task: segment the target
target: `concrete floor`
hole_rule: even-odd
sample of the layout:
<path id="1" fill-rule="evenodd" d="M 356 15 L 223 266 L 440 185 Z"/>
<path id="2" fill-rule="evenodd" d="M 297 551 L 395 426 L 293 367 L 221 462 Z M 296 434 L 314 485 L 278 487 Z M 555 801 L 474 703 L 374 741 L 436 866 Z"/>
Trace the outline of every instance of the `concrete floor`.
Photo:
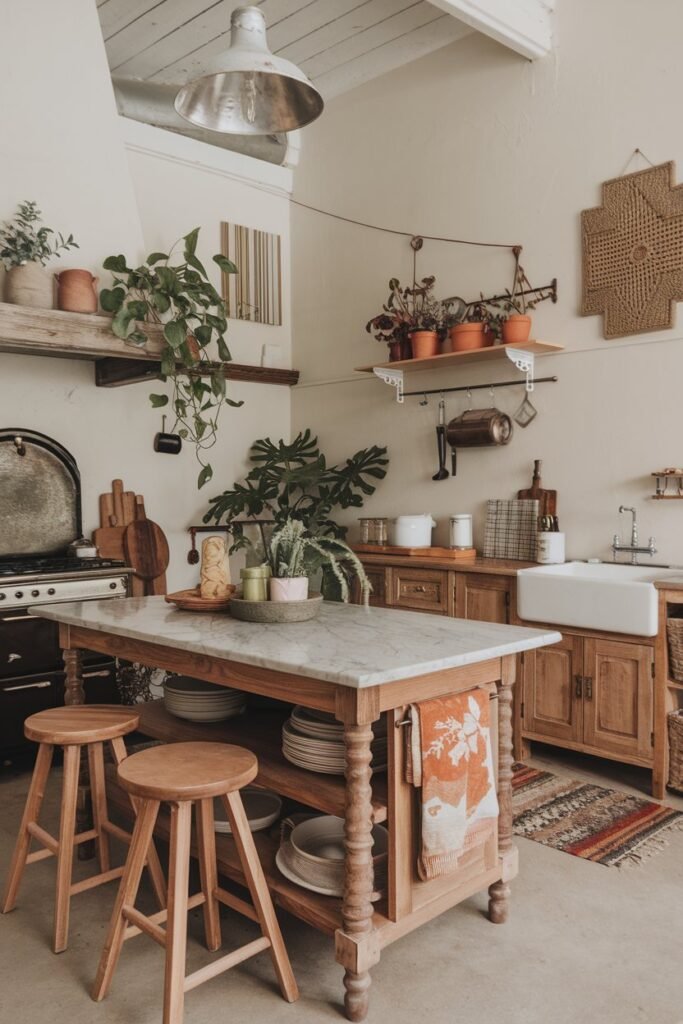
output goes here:
<path id="1" fill-rule="evenodd" d="M 672 833 L 668 847 L 638 868 L 616 869 L 593 864 L 520 839 L 520 877 L 514 882 L 512 915 L 507 926 L 493 926 L 485 920 L 486 895 L 478 895 L 385 950 L 373 974 L 369 1021 L 501 1024 L 683 1024 L 683 898 L 683 833 Z M 17 910 L 0 921 L 0 1023 L 25 1024 L 46 1020 L 53 1024 L 157 1024 L 161 1019 L 163 953 L 143 935 L 126 944 L 110 996 L 103 1004 L 92 1004 L 88 992 L 97 964 L 114 893 L 113 884 L 73 898 L 69 949 L 57 958 L 49 950 L 54 863 L 46 860 L 28 869 Z M 332 943 L 296 920 L 283 917 L 284 934 L 301 991 L 298 1004 L 284 1004 L 275 988 L 269 957 L 265 953 L 187 995 L 185 1017 L 186 1024 L 207 1024 L 220 1021 L 278 1024 L 301 1024 L 340 1020 L 341 969 L 333 960 Z M 538 747 L 531 762 L 537 766 L 645 793 L 647 773 Z M 28 783 L 28 774 L 4 767 L 0 772 L 0 874 L 5 872 Z M 230 913 L 223 918 L 224 952 L 256 935 L 254 926 Z M 193 912 L 187 968 L 197 969 L 208 955 L 201 945 L 201 916 Z M 55 796 L 47 800 L 45 824 L 54 828 Z M 670 796 L 668 802 L 683 808 L 683 799 Z M 153 910 L 147 893 L 140 905 Z"/>

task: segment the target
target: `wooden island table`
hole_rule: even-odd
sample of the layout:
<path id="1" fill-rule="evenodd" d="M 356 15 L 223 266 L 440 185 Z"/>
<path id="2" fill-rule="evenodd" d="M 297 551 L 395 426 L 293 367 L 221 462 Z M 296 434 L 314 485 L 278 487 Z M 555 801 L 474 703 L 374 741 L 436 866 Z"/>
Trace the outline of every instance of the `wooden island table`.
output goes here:
<path id="1" fill-rule="evenodd" d="M 348 1019 L 359 1022 L 367 1014 L 371 967 L 379 963 L 380 949 L 477 892 L 489 889 L 489 919 L 500 924 L 507 918 L 510 879 L 516 874 L 516 851 L 512 842 L 512 773 L 511 702 L 517 653 L 559 642 L 558 632 L 447 618 L 404 611 L 324 603 L 319 618 L 306 623 L 262 625 L 238 621 L 225 614 L 198 614 L 173 610 L 160 596 L 60 604 L 30 609 L 32 613 L 58 622 L 66 669 L 65 703 L 83 703 L 81 650 L 92 650 L 333 714 L 344 725 L 346 777 L 316 774 L 289 763 L 281 753 L 281 725 L 287 713 L 253 710 L 242 718 L 206 725 L 171 717 L 160 700 L 139 706 L 142 732 L 162 740 L 215 739 L 250 747 L 260 760 L 257 782 L 321 812 L 345 817 L 345 883 L 343 899 L 319 895 L 283 878 L 274 864 L 277 841 L 262 832 L 255 837 L 275 903 L 335 939 L 336 959 L 344 966 L 345 1008 Z M 461 856 L 457 870 L 436 879 L 420 881 L 416 867 L 420 827 L 415 788 L 404 778 L 403 724 L 408 704 L 484 686 L 497 701 L 497 787 L 500 810 L 497 837 Z M 373 905 L 372 826 L 383 821 L 389 833 L 387 892 Z M 386 714 L 389 752 L 387 773 L 371 773 L 372 723 Z M 218 835 L 219 871 L 236 881 L 243 881 L 231 837 Z"/>

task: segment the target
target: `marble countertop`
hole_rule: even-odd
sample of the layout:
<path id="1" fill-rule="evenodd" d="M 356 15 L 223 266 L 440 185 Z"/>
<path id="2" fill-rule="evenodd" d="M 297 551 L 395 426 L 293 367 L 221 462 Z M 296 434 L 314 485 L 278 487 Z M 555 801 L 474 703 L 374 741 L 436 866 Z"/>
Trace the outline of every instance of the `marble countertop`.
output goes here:
<path id="1" fill-rule="evenodd" d="M 227 614 L 194 613 L 175 610 L 161 597 L 111 599 L 30 607 L 29 613 L 67 624 L 194 652 L 198 654 L 289 673 L 356 688 L 364 688 L 478 662 L 556 643 L 562 635 L 555 631 L 480 622 L 406 611 L 324 602 L 319 617 L 309 622 L 288 624 L 256 624 L 235 620 Z"/>

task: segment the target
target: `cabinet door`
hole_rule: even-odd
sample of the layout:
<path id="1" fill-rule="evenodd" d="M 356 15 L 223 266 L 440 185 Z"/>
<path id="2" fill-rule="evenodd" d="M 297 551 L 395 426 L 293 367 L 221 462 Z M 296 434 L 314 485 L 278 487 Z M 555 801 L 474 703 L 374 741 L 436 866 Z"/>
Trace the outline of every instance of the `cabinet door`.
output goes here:
<path id="1" fill-rule="evenodd" d="M 391 604 L 396 607 L 428 612 L 446 614 L 448 593 L 448 572 L 439 570 L 399 568 L 392 568 Z"/>
<path id="2" fill-rule="evenodd" d="M 509 578 L 475 573 L 456 572 L 455 577 L 456 594 L 455 599 L 456 617 L 487 622 L 509 623 L 509 615 L 511 583 Z"/>
<path id="3" fill-rule="evenodd" d="M 370 606 L 383 607 L 386 605 L 387 574 L 391 571 L 381 567 L 364 565 L 365 571 L 372 588 L 369 599 Z M 352 588 L 352 599 L 354 603 L 358 604 L 362 603 L 362 592 L 357 577 L 354 577 Z"/>
<path id="4" fill-rule="evenodd" d="M 653 697 L 653 650 L 650 646 L 597 639 L 586 639 L 584 645 L 584 744 L 613 755 L 624 755 L 647 763 L 652 761 Z"/>
<path id="5" fill-rule="evenodd" d="M 524 732 L 555 740 L 581 743 L 583 735 L 582 714 L 582 639 L 570 634 L 554 645 L 538 649 L 525 658 L 524 687 L 522 715 L 522 727 Z"/>

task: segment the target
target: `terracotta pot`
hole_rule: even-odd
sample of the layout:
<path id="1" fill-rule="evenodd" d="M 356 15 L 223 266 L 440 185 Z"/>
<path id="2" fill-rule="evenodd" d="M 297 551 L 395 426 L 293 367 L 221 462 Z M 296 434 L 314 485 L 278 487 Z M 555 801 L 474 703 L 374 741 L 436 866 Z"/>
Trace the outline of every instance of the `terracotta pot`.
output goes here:
<path id="1" fill-rule="evenodd" d="M 412 357 L 416 359 L 422 359 L 434 356 L 439 353 L 439 341 L 437 331 L 418 330 L 411 333 L 410 337 L 412 349 Z"/>
<path id="2" fill-rule="evenodd" d="M 271 578 L 269 582 L 270 596 L 270 600 L 275 602 L 294 601 L 299 601 L 306 600 L 308 596 L 309 581 L 308 577 L 294 577 L 290 578 Z"/>
<path id="3" fill-rule="evenodd" d="M 400 339 L 392 342 L 388 343 L 389 353 L 389 362 L 402 360 L 402 353 L 401 349 L 402 345 Z"/>
<path id="4" fill-rule="evenodd" d="M 468 323 L 457 324 L 450 328 L 449 335 L 453 352 L 472 350 L 484 347 L 492 342 L 487 339 L 484 329 L 484 322 L 472 322 Z"/>
<path id="5" fill-rule="evenodd" d="M 39 263 L 33 262 L 10 268 L 7 272 L 4 287 L 4 300 L 8 303 L 37 308 L 54 309 L 54 291 L 53 276 Z"/>
<path id="6" fill-rule="evenodd" d="M 528 315 L 512 314 L 502 323 L 502 339 L 504 343 L 523 343 L 529 340 L 531 329 L 531 319 Z"/>
<path id="7" fill-rule="evenodd" d="M 98 308 L 97 283 L 99 279 L 84 269 L 68 269 L 54 275 L 57 282 L 57 308 L 61 310 L 84 313 L 96 313 Z"/>
<path id="8" fill-rule="evenodd" d="M 486 325 L 483 333 L 484 337 L 484 347 L 491 347 L 494 345 L 496 338 L 495 334 L 488 325 Z"/>

